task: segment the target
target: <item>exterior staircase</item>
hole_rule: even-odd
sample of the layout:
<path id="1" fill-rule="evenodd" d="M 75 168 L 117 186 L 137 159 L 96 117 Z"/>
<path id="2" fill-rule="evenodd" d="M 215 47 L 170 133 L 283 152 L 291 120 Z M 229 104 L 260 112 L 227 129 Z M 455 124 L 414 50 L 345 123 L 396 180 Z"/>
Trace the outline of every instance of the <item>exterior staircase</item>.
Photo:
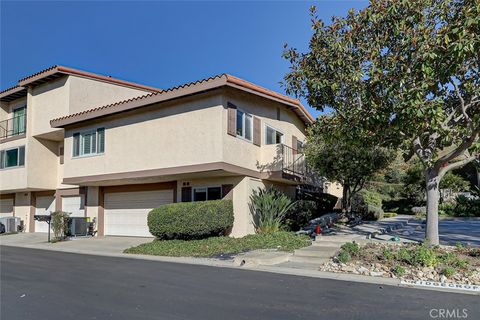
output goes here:
<path id="1" fill-rule="evenodd" d="M 341 246 L 349 240 L 343 238 L 317 236 L 314 242 L 313 241 L 311 246 L 295 250 L 293 255 L 289 257 L 289 261 L 278 265 L 280 267 L 286 267 L 302 269 L 307 269 L 318 270 L 323 263 L 327 262 L 339 251 Z"/>

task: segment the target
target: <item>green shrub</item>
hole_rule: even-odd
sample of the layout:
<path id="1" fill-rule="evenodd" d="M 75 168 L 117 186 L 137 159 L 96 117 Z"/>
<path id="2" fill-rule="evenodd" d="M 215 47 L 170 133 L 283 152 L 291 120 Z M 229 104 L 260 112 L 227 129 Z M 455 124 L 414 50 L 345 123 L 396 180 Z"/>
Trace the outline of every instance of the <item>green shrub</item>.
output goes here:
<path id="1" fill-rule="evenodd" d="M 389 218 L 397 216 L 397 213 L 393 212 L 384 212 L 383 216 L 385 217 L 383 218 Z"/>
<path id="2" fill-rule="evenodd" d="M 359 254 L 360 248 L 358 244 L 354 242 L 347 242 L 341 246 L 341 250 L 348 253 L 351 257 L 356 256 Z"/>
<path id="3" fill-rule="evenodd" d="M 367 190 L 363 190 L 355 195 L 352 200 L 352 210 L 357 213 L 359 213 L 363 220 L 378 220 L 383 218 L 383 211 L 381 207 L 382 203 L 381 195 L 375 192 Z"/>
<path id="4" fill-rule="evenodd" d="M 337 256 L 338 261 L 342 263 L 346 263 L 350 261 L 352 259 L 351 255 L 347 252 L 342 250 L 342 251 L 339 252 Z"/>
<path id="5" fill-rule="evenodd" d="M 459 268 L 463 269 L 467 267 L 468 265 L 468 261 L 463 259 L 459 258 L 456 253 L 452 252 L 448 252 L 439 256 L 439 258 L 440 262 L 447 266 L 449 266 L 455 268 Z"/>
<path id="6" fill-rule="evenodd" d="M 382 204 L 382 199 L 381 194 L 380 194 L 377 192 L 367 190 L 363 190 L 358 194 L 362 197 L 365 204 L 374 206 L 379 207 L 381 208 Z"/>
<path id="7" fill-rule="evenodd" d="M 64 239 L 67 233 L 68 229 L 68 223 L 70 214 L 66 212 L 60 211 L 56 211 L 51 213 L 51 217 L 50 226 L 52 228 L 54 237 L 57 241 L 60 240 Z"/>
<path id="8" fill-rule="evenodd" d="M 317 206 L 317 202 L 312 200 L 298 200 L 292 210 L 288 211 L 286 215 L 284 220 L 284 224 L 286 229 L 292 231 L 298 231 L 303 227 L 308 224 L 309 221 L 316 218 L 320 216 Z"/>
<path id="9" fill-rule="evenodd" d="M 362 212 L 362 217 L 364 220 L 373 221 L 380 220 L 384 218 L 384 214 L 383 210 L 379 207 L 374 206 L 372 205 L 368 205 L 365 212 L 363 214 Z"/>
<path id="10" fill-rule="evenodd" d="M 426 207 L 422 206 L 420 207 L 412 207 L 412 213 L 416 216 L 421 218 L 426 216 Z"/>
<path id="11" fill-rule="evenodd" d="M 427 267 L 431 267 L 436 266 L 438 262 L 437 257 L 437 256 L 434 249 L 424 244 L 421 245 L 417 246 L 415 246 L 411 251 L 411 258 L 410 263 L 413 265 L 419 265 Z"/>
<path id="12" fill-rule="evenodd" d="M 148 225 L 151 234 L 160 239 L 182 239 L 186 240 L 193 239 L 199 239 L 214 236 L 225 235 L 232 228 L 234 219 L 233 212 L 233 204 L 231 200 L 213 200 L 215 201 L 192 202 L 176 203 L 163 205 L 158 208 L 152 210 L 148 215 Z"/>
<path id="13" fill-rule="evenodd" d="M 456 273 L 456 270 L 452 267 L 447 267 L 443 268 L 440 272 L 440 274 L 441 274 L 448 278 L 452 276 Z"/>
<path id="14" fill-rule="evenodd" d="M 281 192 L 271 187 L 266 189 L 258 188 L 258 190 L 254 190 L 250 198 L 250 202 L 249 207 L 254 219 L 255 226 L 258 233 L 266 233 L 279 231 L 281 225 L 288 211 L 291 210 L 295 203 L 291 199 Z"/>
<path id="15" fill-rule="evenodd" d="M 396 265 L 396 266 L 392 268 L 392 271 L 395 275 L 399 277 L 403 276 L 406 272 L 406 269 L 403 267 L 399 265 Z"/>
<path id="16" fill-rule="evenodd" d="M 480 217 L 480 198 L 469 198 L 465 196 L 461 195 L 459 195 L 456 199 L 456 204 L 453 213 L 454 216 L 461 217 Z"/>
<path id="17" fill-rule="evenodd" d="M 382 257 L 380 257 L 384 260 L 390 261 L 394 260 L 395 256 L 393 252 L 390 248 L 383 248 L 382 253 Z"/>

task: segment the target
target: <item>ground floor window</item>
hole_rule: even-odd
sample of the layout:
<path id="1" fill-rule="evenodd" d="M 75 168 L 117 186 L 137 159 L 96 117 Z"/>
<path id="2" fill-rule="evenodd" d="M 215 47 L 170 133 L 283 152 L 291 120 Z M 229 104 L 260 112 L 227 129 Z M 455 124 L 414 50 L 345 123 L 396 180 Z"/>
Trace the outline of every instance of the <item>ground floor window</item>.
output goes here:
<path id="1" fill-rule="evenodd" d="M 220 186 L 216 186 L 214 187 L 197 187 L 193 188 L 193 201 L 218 200 L 222 198 L 221 195 L 221 188 Z"/>

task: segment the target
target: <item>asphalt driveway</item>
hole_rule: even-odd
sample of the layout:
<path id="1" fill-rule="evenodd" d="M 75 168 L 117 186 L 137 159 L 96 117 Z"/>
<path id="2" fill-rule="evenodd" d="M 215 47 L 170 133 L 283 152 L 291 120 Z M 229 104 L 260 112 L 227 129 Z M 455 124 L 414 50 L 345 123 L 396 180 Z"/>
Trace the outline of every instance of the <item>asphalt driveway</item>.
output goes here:
<path id="1" fill-rule="evenodd" d="M 446 245 L 455 245 L 459 243 L 472 246 L 480 246 L 480 218 L 442 218 L 439 222 L 440 243 Z M 355 228 L 360 232 L 372 228 L 376 229 L 383 228 L 387 228 L 395 225 L 401 222 L 405 223 L 409 221 L 407 225 L 399 229 L 391 231 L 389 235 L 397 235 L 405 239 L 419 241 L 423 241 L 425 233 L 425 225 L 419 220 L 415 220 L 413 216 L 407 216 L 403 215 L 394 218 L 378 221 L 365 223 Z M 374 230 L 369 230 L 370 232 Z"/>
<path id="2" fill-rule="evenodd" d="M 478 296 L 340 281 L 233 269 L 86 255 L 8 247 L 1 246 L 0 274 L 1 285 L 0 296 L 0 318 L 9 320 L 48 319 L 210 319 L 363 319 L 431 319 L 430 314 L 437 315 L 439 310 L 467 310 L 468 319 L 480 319 Z"/>

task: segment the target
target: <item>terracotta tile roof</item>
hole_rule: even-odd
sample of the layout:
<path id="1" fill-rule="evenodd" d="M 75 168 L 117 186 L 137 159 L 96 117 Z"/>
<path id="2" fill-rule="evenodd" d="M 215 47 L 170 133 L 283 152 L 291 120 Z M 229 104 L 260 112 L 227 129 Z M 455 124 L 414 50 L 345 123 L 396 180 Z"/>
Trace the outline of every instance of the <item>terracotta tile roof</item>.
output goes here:
<path id="1" fill-rule="evenodd" d="M 223 74 L 173 87 L 162 91 L 141 96 L 131 99 L 120 101 L 115 103 L 93 108 L 77 113 L 54 119 L 50 121 L 52 127 L 63 127 L 71 124 L 109 115 L 131 110 L 156 103 L 162 102 L 218 88 L 224 86 L 228 86 L 262 96 L 289 105 L 298 116 L 307 124 L 313 123 L 314 119 L 303 106 L 300 101 L 254 84 L 236 77 L 226 74 Z"/>
<path id="2" fill-rule="evenodd" d="M 163 90 L 157 88 L 143 85 L 131 82 L 93 73 L 58 65 L 55 65 L 18 80 L 17 85 L 0 91 L 0 100 L 5 101 L 11 101 L 22 95 L 26 95 L 27 86 L 32 86 L 47 82 L 63 75 L 74 75 L 110 83 L 135 89 L 142 90 L 148 92 L 159 92 Z"/>
<path id="3" fill-rule="evenodd" d="M 63 66 L 56 65 L 36 73 L 23 78 L 18 81 L 18 85 L 21 86 L 33 85 L 37 83 L 41 83 L 47 81 L 52 78 L 65 74 L 75 75 L 116 84 L 124 86 L 147 91 L 152 92 L 157 92 L 162 90 L 157 88 L 143 85 L 98 74 L 76 69 L 71 68 Z"/>
<path id="4" fill-rule="evenodd" d="M 23 96 L 26 96 L 27 92 L 26 88 L 16 85 L 9 88 L 3 89 L 5 90 L 0 91 L 0 101 L 11 101 L 19 98 Z"/>

